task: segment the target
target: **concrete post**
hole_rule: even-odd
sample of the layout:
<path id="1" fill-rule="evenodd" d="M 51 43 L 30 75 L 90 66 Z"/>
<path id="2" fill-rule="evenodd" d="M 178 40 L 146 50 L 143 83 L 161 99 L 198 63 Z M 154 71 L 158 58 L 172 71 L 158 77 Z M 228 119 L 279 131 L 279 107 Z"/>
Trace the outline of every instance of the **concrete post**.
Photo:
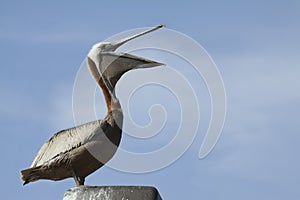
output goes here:
<path id="1" fill-rule="evenodd" d="M 72 188 L 65 192 L 63 200 L 162 200 L 156 188 L 152 187 L 144 186 L 82 186 L 78 187 Z"/>

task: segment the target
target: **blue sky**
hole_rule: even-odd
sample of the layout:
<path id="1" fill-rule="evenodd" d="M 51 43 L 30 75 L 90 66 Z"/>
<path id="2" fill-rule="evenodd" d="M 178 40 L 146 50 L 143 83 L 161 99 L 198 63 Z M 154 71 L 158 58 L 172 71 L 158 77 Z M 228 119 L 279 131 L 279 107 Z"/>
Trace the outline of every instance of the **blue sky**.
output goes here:
<path id="1" fill-rule="evenodd" d="M 51 1 L 47 2 L 33 1 L 1 1 L 0 6 L 1 77 L 0 82 L 0 110 L 2 145 L 1 186 L 3 199 L 40 199 L 42 194 L 45 199 L 61 199 L 67 189 L 74 186 L 74 181 L 70 179 L 58 182 L 42 181 L 22 187 L 19 171 L 30 166 L 35 154 L 44 142 L 56 132 L 74 125 L 72 115 L 72 90 L 75 77 L 78 69 L 93 43 L 103 40 L 114 34 L 133 28 L 153 26 L 164 22 L 167 27 L 185 33 L 201 44 L 209 53 L 217 65 L 223 78 L 227 94 L 227 117 L 223 133 L 217 145 L 211 154 L 203 160 L 198 159 L 198 151 L 204 135 L 199 134 L 189 150 L 178 160 L 167 168 L 147 174 L 128 174 L 104 167 L 87 178 L 87 185 L 155 185 L 165 199 L 265 199 L 300 199 L 299 148 L 300 136 L 299 119 L 300 103 L 299 82 L 300 68 L 300 36 L 300 3 L 295 1 L 187 1 L 180 3 L 169 1 L 153 1 L 149 2 L 133 1 L 129 3 L 90 1 L 79 3 L 72 1 Z M 123 141 L 126 145 L 126 136 Z M 140 148 L 138 143 L 135 149 Z"/>

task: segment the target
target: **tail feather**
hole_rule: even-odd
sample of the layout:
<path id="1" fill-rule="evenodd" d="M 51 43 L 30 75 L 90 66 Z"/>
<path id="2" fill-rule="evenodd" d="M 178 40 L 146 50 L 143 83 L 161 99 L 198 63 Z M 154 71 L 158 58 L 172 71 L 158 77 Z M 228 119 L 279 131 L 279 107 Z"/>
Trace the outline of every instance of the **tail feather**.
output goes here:
<path id="1" fill-rule="evenodd" d="M 36 167 L 27 169 L 21 171 L 22 179 L 24 181 L 23 185 L 25 185 L 29 183 L 29 182 L 33 182 L 38 180 L 41 179 L 43 174 L 41 170 L 41 166 Z"/>

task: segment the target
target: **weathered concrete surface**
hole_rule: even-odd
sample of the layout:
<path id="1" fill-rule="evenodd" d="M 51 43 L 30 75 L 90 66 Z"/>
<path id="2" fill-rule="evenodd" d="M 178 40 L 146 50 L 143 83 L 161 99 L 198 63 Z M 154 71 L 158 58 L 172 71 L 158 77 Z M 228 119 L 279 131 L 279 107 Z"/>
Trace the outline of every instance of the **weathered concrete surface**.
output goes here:
<path id="1" fill-rule="evenodd" d="M 80 186 L 78 187 L 72 188 L 68 190 L 65 192 L 63 200 L 162 200 L 156 188 L 152 187 L 142 186 Z"/>

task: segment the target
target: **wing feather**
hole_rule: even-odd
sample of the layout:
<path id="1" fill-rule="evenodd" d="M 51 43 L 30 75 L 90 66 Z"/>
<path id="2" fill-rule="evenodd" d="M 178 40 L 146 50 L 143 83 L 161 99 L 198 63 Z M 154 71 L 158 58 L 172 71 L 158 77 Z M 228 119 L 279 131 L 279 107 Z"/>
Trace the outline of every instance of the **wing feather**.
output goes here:
<path id="1" fill-rule="evenodd" d="M 36 156 L 31 166 L 32 167 L 36 167 L 41 165 L 50 160 L 58 155 L 66 152 L 71 150 L 84 144 L 93 138 L 97 134 L 103 133 L 102 129 L 104 124 L 103 120 L 99 120 L 88 123 L 72 128 L 61 131 L 57 133 L 44 144 L 39 151 Z"/>

